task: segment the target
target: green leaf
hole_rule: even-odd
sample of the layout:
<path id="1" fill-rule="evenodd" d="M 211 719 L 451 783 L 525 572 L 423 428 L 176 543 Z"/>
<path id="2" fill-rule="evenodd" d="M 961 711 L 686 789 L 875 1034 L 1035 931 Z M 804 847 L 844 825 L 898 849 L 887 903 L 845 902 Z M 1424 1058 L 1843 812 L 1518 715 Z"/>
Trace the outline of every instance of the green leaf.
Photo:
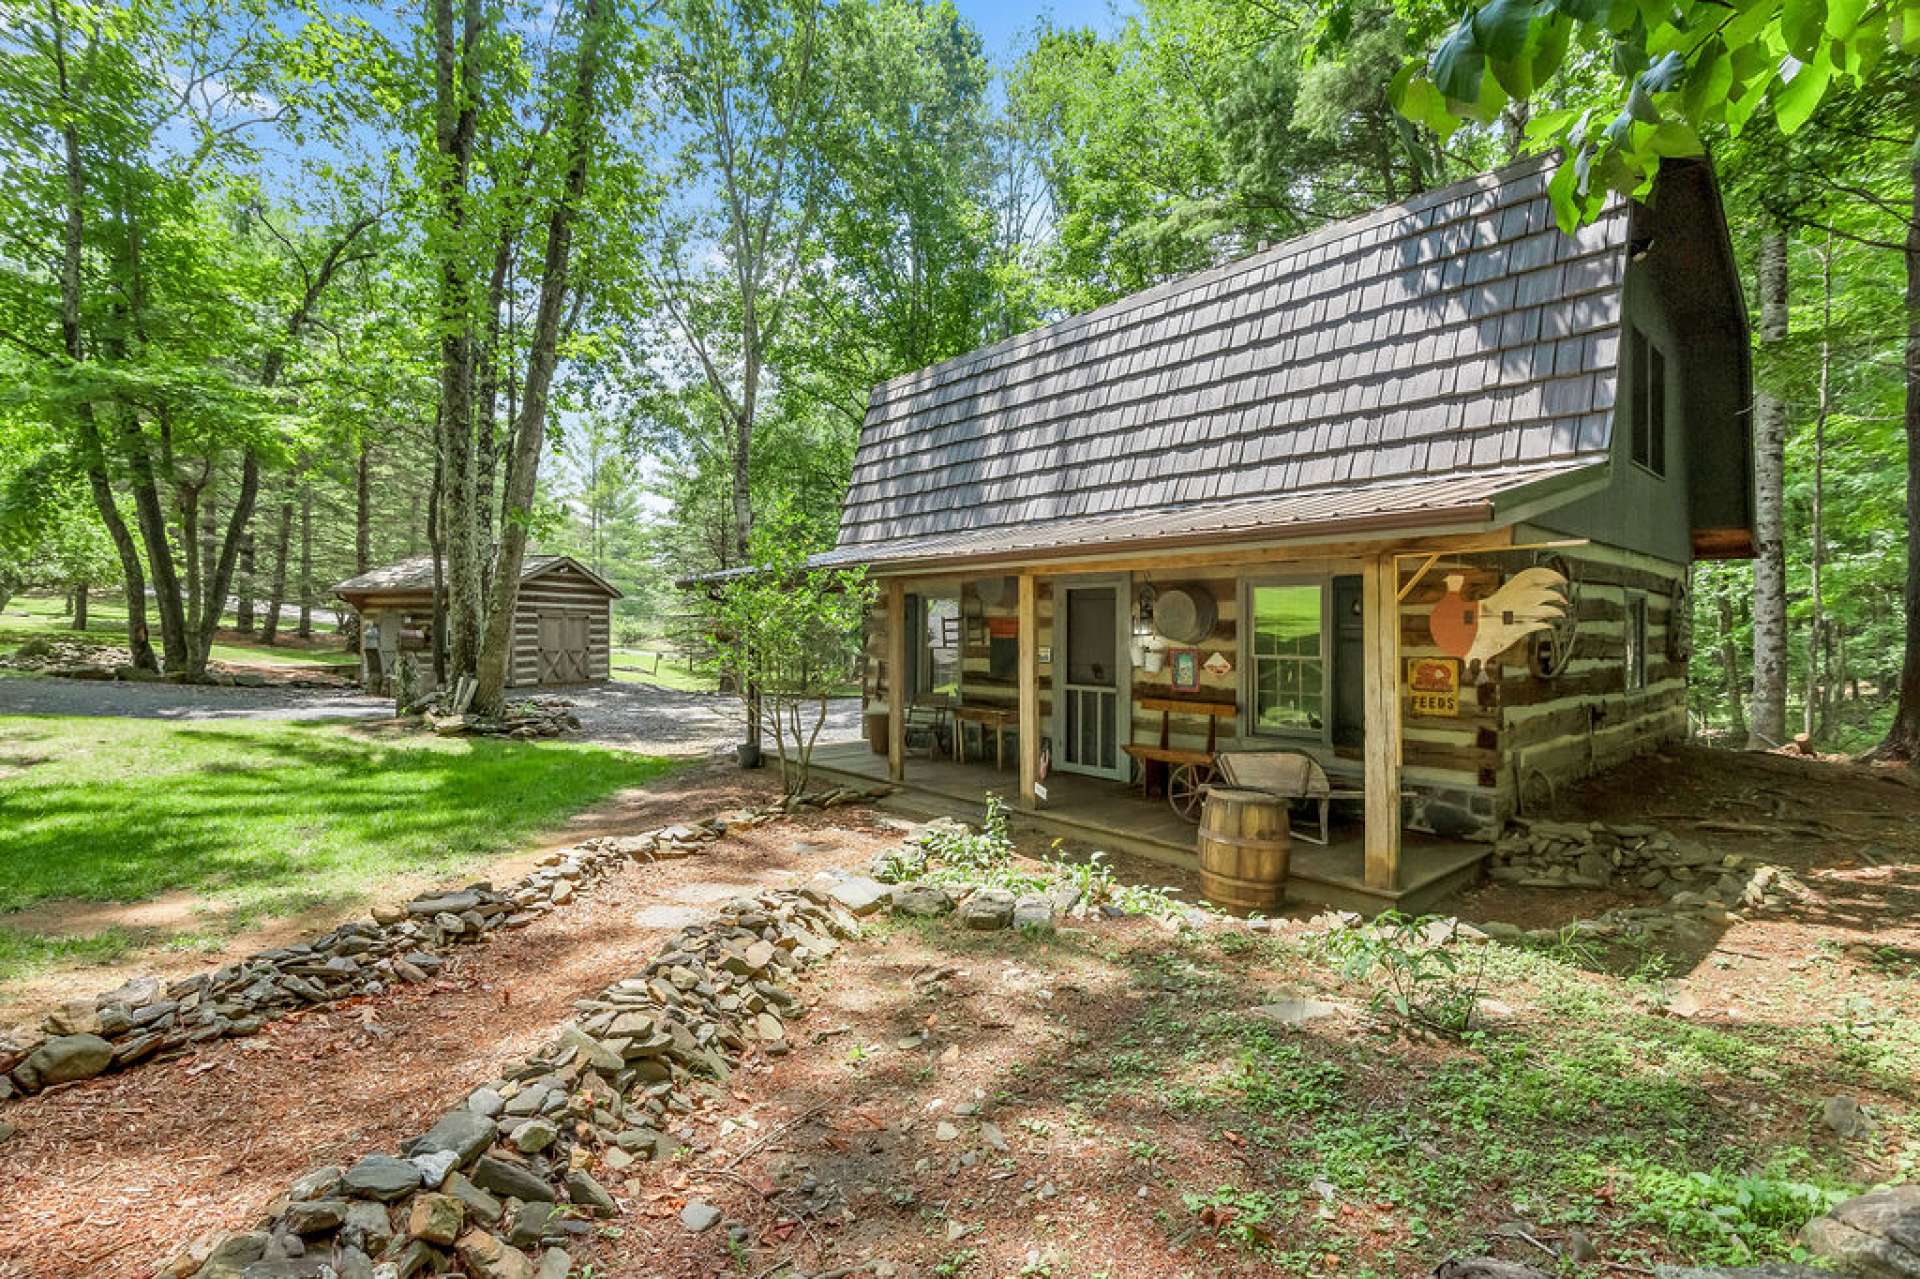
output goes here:
<path id="1" fill-rule="evenodd" d="M 1590 25 L 1608 25 L 1616 0 L 1551 0 L 1552 7 L 1560 13 L 1580 23 Z"/>
<path id="2" fill-rule="evenodd" d="M 1626 114 L 1636 121 L 1649 124 L 1659 124 L 1663 118 L 1641 78 L 1636 80 L 1629 92 L 1626 109 Z"/>
<path id="3" fill-rule="evenodd" d="M 1802 61 L 1807 61 L 1812 58 L 1826 23 L 1827 11 L 1827 0 L 1784 0 L 1781 16 L 1781 30 L 1789 52 Z"/>
<path id="4" fill-rule="evenodd" d="M 1699 136 L 1692 127 L 1684 123 L 1675 121 L 1661 124 L 1650 130 L 1640 148 L 1658 156 L 1679 158 L 1703 155 L 1705 148 Z"/>
<path id="5" fill-rule="evenodd" d="M 1541 13 L 1541 7 L 1533 0 L 1491 0 L 1473 15 L 1471 20 L 1476 44 L 1493 61 L 1510 61 L 1518 58 L 1527 46 L 1535 18 Z"/>
<path id="6" fill-rule="evenodd" d="M 1684 59 L 1677 51 L 1670 51 L 1664 55 L 1639 77 L 1640 82 L 1649 93 L 1671 92 L 1682 87 L 1686 79 L 1688 68 Z"/>
<path id="7" fill-rule="evenodd" d="M 1564 60 L 1570 41 L 1573 25 L 1572 20 L 1563 15 L 1555 14 L 1541 25 L 1531 67 L 1532 78 L 1536 84 L 1543 84 L 1558 70 Z"/>
<path id="8" fill-rule="evenodd" d="M 1902 53 L 1920 53 L 1920 3 L 1908 3 L 1899 7 L 1889 34 Z"/>
<path id="9" fill-rule="evenodd" d="M 1477 45 L 1473 19 L 1471 15 L 1463 18 L 1444 42 L 1437 47 L 1429 60 L 1428 71 L 1433 83 L 1446 98 L 1459 102 L 1475 102 L 1480 96 L 1485 66 L 1485 54 Z"/>
<path id="10" fill-rule="evenodd" d="M 1682 111 L 1689 120 L 1697 124 L 1706 120 L 1714 107 L 1724 103 L 1733 80 L 1733 64 L 1725 48 L 1717 39 L 1703 47 L 1689 74 L 1682 95 Z"/>
<path id="11" fill-rule="evenodd" d="M 1576 231 L 1581 219 L 1576 189 L 1578 175 L 1574 161 L 1563 161 L 1550 181 L 1547 190 L 1557 226 L 1562 233 L 1570 236 Z"/>
<path id="12" fill-rule="evenodd" d="M 1828 35 L 1836 39 L 1844 39 L 1851 34 L 1859 24 L 1866 9 L 1868 0 L 1829 0 L 1825 28 Z"/>
<path id="13" fill-rule="evenodd" d="M 1774 97 L 1774 116 L 1780 131 L 1790 136 L 1806 123 L 1824 96 L 1831 80 L 1832 67 L 1824 47 L 1809 61 L 1802 63 L 1789 58 L 1781 73 L 1782 87 Z"/>

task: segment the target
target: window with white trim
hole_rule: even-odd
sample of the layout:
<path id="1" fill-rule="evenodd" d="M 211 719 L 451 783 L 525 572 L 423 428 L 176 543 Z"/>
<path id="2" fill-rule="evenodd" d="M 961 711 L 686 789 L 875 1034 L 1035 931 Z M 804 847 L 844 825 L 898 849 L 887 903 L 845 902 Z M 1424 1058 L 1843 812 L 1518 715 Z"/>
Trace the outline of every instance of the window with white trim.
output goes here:
<path id="1" fill-rule="evenodd" d="M 1248 647 L 1251 730 L 1258 734 L 1322 735 L 1328 691 L 1325 651 L 1326 600 L 1323 583 L 1273 583 L 1248 586 Z"/>

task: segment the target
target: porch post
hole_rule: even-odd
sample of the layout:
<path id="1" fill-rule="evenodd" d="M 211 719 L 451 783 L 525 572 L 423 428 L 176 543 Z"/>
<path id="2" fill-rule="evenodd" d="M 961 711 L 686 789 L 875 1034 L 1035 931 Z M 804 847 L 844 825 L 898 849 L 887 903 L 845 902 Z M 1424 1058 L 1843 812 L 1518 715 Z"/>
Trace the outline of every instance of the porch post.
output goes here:
<path id="1" fill-rule="evenodd" d="M 886 590 L 886 650 L 888 702 L 888 775 L 893 782 L 904 780 L 904 757 L 908 690 L 906 686 L 906 619 L 904 582 L 898 578 L 888 579 Z"/>
<path id="2" fill-rule="evenodd" d="M 1365 822 L 1365 881 L 1369 887 L 1390 890 L 1399 886 L 1401 827 L 1400 780 L 1402 733 L 1399 676 L 1399 623 L 1397 558 L 1390 552 L 1378 556 L 1363 576 L 1363 630 L 1365 654 L 1364 774 Z"/>
<path id="3" fill-rule="evenodd" d="M 1018 739 L 1021 807 L 1031 810 L 1037 807 L 1037 786 L 1039 782 L 1039 749 L 1040 735 L 1039 714 L 1036 579 L 1031 573 L 1021 573 L 1018 578 L 1017 615 L 1018 639 L 1017 680 L 1018 702 Z"/>

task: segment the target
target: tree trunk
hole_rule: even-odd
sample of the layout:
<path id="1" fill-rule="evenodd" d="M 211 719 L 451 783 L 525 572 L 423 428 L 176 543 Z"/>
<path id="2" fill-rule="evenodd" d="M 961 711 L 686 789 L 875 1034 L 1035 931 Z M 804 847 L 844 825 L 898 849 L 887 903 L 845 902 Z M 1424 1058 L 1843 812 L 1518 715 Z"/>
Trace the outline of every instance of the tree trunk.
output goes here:
<path id="1" fill-rule="evenodd" d="M 1748 747 L 1762 749 L 1780 746 L 1786 739 L 1787 640 L 1784 529 L 1784 457 L 1787 428 L 1787 406 L 1781 398 L 1762 389 L 1754 398 L 1755 510 L 1756 555 L 1753 564 L 1754 657 Z M 1761 307 L 1760 342 L 1763 350 L 1783 344 L 1788 334 L 1787 237 L 1776 227 L 1764 236 L 1759 259 L 1759 288 Z"/>
<path id="2" fill-rule="evenodd" d="M 558 344 L 570 290 L 570 264 L 573 224 L 584 195 L 594 136 L 595 90 L 601 44 L 607 20 L 604 0 L 584 0 L 576 78 L 567 109 L 572 135 L 568 139 L 568 163 L 561 191 L 548 217 L 540 284 L 522 399 L 515 413 L 502 508 L 510 515 L 532 509 L 541 446 L 544 441 L 549 388 L 558 357 Z M 518 587 L 527 539 L 526 521 L 508 517 L 501 522 L 476 670 L 477 685 L 472 705 L 480 715 L 498 714 L 512 657 Z"/>
<path id="3" fill-rule="evenodd" d="M 297 635 L 303 639 L 310 638 L 312 633 L 312 493 L 310 486 L 302 484 L 301 493 L 300 527 L 301 543 L 299 573 L 299 609 Z"/>
<path id="4" fill-rule="evenodd" d="M 82 581 L 74 586 L 72 594 L 73 607 L 72 612 L 71 629 L 81 632 L 88 630 L 88 597 L 89 585 Z"/>
<path id="5" fill-rule="evenodd" d="M 268 600 L 261 637 L 263 643 L 270 645 L 275 642 L 285 601 L 291 533 L 294 505 L 291 499 L 283 499 L 281 504 L 273 554 L 273 568 Z"/>
<path id="6" fill-rule="evenodd" d="M 255 538 L 250 517 L 240 539 L 237 569 L 236 629 L 244 635 L 252 635 L 255 628 L 254 576 L 255 572 Z"/>
<path id="7" fill-rule="evenodd" d="M 367 573 L 371 566 L 371 548 L 370 447 L 364 439 L 359 450 L 356 468 L 355 565 L 355 574 Z"/>
<path id="8" fill-rule="evenodd" d="M 1822 255 L 1823 313 L 1818 395 L 1813 444 L 1813 466 L 1810 523 L 1811 563 L 1811 611 L 1807 701 L 1803 729 L 1810 737 L 1826 732 L 1827 646 L 1823 591 L 1824 545 L 1824 456 L 1826 427 L 1831 408 L 1831 376 L 1832 356 L 1830 338 L 1833 284 L 1832 269 L 1832 238 L 1830 234 Z"/>
<path id="9" fill-rule="evenodd" d="M 1904 426 L 1907 448 L 1907 486 L 1906 490 L 1907 556 L 1904 602 L 1904 646 L 1896 709 L 1885 740 L 1872 752 L 1876 757 L 1910 761 L 1920 754 L 1920 151 L 1910 151 L 1910 207 L 1904 247 L 1907 324 L 1904 366 L 1905 393 Z"/>
<path id="10" fill-rule="evenodd" d="M 447 641 L 450 677 L 473 674 L 478 660 L 482 611 L 480 549 L 477 545 L 476 478 L 473 436 L 474 324 L 470 256 L 467 251 L 470 159 L 476 122 L 473 56 L 486 16 L 479 0 L 463 0 L 458 45 L 452 0 L 433 0 L 432 16 L 435 45 L 435 151 L 439 163 L 438 196 L 440 232 L 432 246 L 438 258 L 438 317 L 440 328 L 440 406 L 437 444 L 443 471 L 441 523 L 445 542 Z"/>

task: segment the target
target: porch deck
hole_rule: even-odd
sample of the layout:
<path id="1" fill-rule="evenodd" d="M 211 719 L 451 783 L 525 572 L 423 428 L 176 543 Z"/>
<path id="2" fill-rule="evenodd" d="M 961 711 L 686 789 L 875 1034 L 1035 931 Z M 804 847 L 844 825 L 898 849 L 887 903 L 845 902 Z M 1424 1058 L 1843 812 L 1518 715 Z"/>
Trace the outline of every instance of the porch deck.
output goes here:
<path id="1" fill-rule="evenodd" d="M 1477 879 L 1490 846 L 1404 833 L 1399 888 L 1390 892 L 1368 886 L 1364 879 L 1364 853 L 1358 824 L 1335 824 L 1332 843 L 1324 848 L 1298 839 L 1292 846 L 1287 901 L 1374 913 L 1389 909 L 1418 912 Z M 1037 813 L 1012 808 L 1015 830 L 1069 838 L 1111 851 L 1131 853 L 1191 872 L 1197 870 L 1196 827 L 1178 817 L 1162 799 L 1143 799 L 1136 788 L 1109 780 L 1058 772 L 1047 780 L 1048 801 Z M 906 778 L 884 802 L 887 807 L 922 816 L 955 816 L 977 821 L 987 790 L 1016 802 L 1020 780 L 1014 768 L 915 756 L 906 759 Z M 864 785 L 887 781 L 887 759 L 863 742 L 819 746 L 813 758 L 813 771 L 824 778 Z"/>

